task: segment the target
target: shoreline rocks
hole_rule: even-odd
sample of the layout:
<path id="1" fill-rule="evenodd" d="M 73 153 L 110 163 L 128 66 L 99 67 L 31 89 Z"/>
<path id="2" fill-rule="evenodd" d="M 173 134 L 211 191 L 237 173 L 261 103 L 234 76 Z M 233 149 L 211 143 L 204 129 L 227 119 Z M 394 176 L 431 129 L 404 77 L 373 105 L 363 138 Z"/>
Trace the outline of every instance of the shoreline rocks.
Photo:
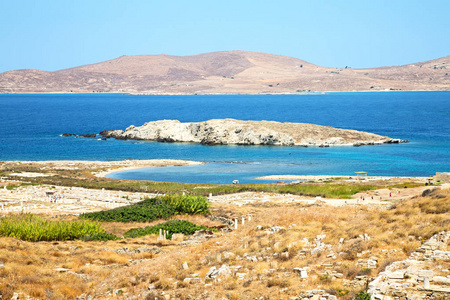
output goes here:
<path id="1" fill-rule="evenodd" d="M 355 146 L 389 144 L 409 142 L 401 139 L 393 139 L 388 137 L 366 132 L 310 124 L 267 121 L 245 121 L 230 119 L 218 119 L 201 122 L 182 123 L 177 120 L 163 120 L 146 123 L 138 127 L 132 125 L 124 130 L 105 130 L 99 133 L 105 138 L 112 138 L 124 140 L 145 140 L 163 142 L 185 142 L 200 143 L 206 145 L 260 145 L 318 147 L 341 146 Z"/>
<path id="2" fill-rule="evenodd" d="M 96 133 L 86 134 L 78 134 L 68 133 L 64 133 L 60 135 L 63 137 L 73 137 L 77 138 L 81 137 L 90 138 L 96 138 L 97 136 L 97 134 Z"/>

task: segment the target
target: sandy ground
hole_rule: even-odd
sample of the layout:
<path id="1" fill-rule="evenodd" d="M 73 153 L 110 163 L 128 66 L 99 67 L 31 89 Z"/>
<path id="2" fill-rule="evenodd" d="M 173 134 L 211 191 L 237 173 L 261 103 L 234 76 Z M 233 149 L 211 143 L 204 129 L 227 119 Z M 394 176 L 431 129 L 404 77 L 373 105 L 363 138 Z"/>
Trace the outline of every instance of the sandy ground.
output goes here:
<path id="1" fill-rule="evenodd" d="M 204 164 L 204 162 L 195 161 L 177 160 L 173 160 L 156 159 L 152 160 L 134 160 L 124 161 L 127 165 L 111 165 L 107 171 L 96 173 L 95 176 L 100 177 L 104 177 L 112 173 L 131 170 L 144 168 L 151 167 L 176 166 L 180 166 L 199 165 Z"/>
<path id="2" fill-rule="evenodd" d="M 339 180 L 364 182 L 377 181 L 381 181 L 379 180 L 385 181 L 389 180 L 391 181 L 394 179 L 399 179 L 407 181 L 422 182 L 426 182 L 429 177 L 402 177 L 380 176 L 369 176 L 359 179 L 355 176 L 333 175 L 272 175 L 268 176 L 257 177 L 256 179 L 274 180 L 299 181 L 318 181 L 335 180 L 339 179 Z"/>
<path id="3" fill-rule="evenodd" d="M 55 215 L 65 214 L 76 215 L 86 212 L 109 209 L 134 203 L 148 197 L 152 197 L 156 194 L 98 190 L 73 187 L 67 187 L 42 185 L 22 187 L 10 191 L 5 188 L 0 188 L 0 214 L 27 212 Z M 388 189 L 387 188 L 355 194 L 352 199 L 335 199 L 282 194 L 255 192 L 248 192 L 225 195 L 210 195 L 209 199 L 213 203 L 225 203 L 239 206 L 269 202 L 276 203 L 324 204 L 333 206 L 356 205 L 387 205 L 397 200 L 401 200 L 420 195 L 427 189 L 435 187 L 425 186 L 410 188 Z M 102 169 L 96 176 L 101 177 L 114 172 L 155 166 L 181 166 L 202 164 L 202 162 L 175 160 L 163 160 L 131 160 L 106 162 L 102 161 L 60 161 L 20 162 L 22 164 L 32 163 L 42 165 L 42 170 L 50 171 L 49 173 L 25 172 L 19 174 L 24 177 L 47 176 L 54 170 L 84 170 L 89 169 L 93 170 Z M 263 177 L 266 179 L 310 181 L 321 182 L 332 179 L 347 182 L 361 181 L 353 177 L 333 176 L 325 175 L 317 176 L 276 175 Z M 368 182 L 375 180 L 389 181 L 393 184 L 407 181 L 426 182 L 427 178 L 423 177 L 419 178 L 379 177 L 366 177 L 362 182 Z M 12 182 L 0 181 L 0 187 Z M 449 188 L 450 184 L 443 184 L 441 188 Z"/>
<path id="4" fill-rule="evenodd" d="M 17 213 L 21 212 L 53 215 L 78 215 L 82 213 L 110 209 L 134 203 L 142 200 L 147 197 L 152 197 L 157 194 L 127 192 L 79 188 L 77 187 L 67 187 L 42 185 L 40 186 L 30 186 L 18 188 L 10 191 L 5 188 L 0 189 L 0 214 Z"/>
<path id="5" fill-rule="evenodd" d="M 175 166 L 182 166 L 203 164 L 203 162 L 171 159 L 151 159 L 149 160 L 132 160 L 110 161 L 93 161 L 71 160 L 43 161 L 20 161 L 19 163 L 23 165 L 29 164 L 40 165 L 42 170 L 50 170 L 54 169 L 61 170 L 75 170 L 88 169 L 86 170 L 104 168 L 109 169 L 105 172 L 100 173 L 96 176 L 102 176 L 102 174 L 124 170 L 142 168 L 150 167 Z M 37 173 L 26 173 L 28 177 L 32 174 L 39 174 Z M 3 164 L 9 164 L 6 160 Z M 21 173 L 22 177 L 25 173 Z"/>
<path id="6" fill-rule="evenodd" d="M 382 206 L 389 205 L 396 201 L 401 200 L 408 199 L 422 194 L 424 190 L 436 188 L 450 188 L 450 184 L 445 184 L 440 187 L 433 187 L 427 186 L 403 189 L 387 189 L 387 188 L 363 192 L 355 194 L 351 199 L 340 199 L 316 197 L 310 197 L 287 194 L 281 194 L 257 192 L 247 192 L 209 197 L 212 203 L 227 203 L 239 206 L 250 204 L 270 202 L 275 203 L 298 203 L 307 205 L 318 204 L 324 204 L 332 206 L 359 205 L 377 205 Z"/>
<path id="7" fill-rule="evenodd" d="M 25 212 L 52 215 L 78 215 L 82 213 L 110 209 L 135 203 L 147 197 L 153 197 L 157 194 L 102 190 L 73 187 L 49 186 L 44 185 L 23 187 L 11 191 L 4 188 L 0 189 L 0 214 L 4 214 Z M 248 192 L 225 195 L 209 196 L 210 203 L 225 203 L 240 206 L 251 204 L 275 203 L 282 204 L 288 204 L 297 203 L 307 205 L 329 205 L 334 206 L 357 205 L 376 205 L 383 206 L 388 205 L 398 200 L 406 199 L 417 196 L 430 187 L 420 187 L 404 189 L 381 189 L 357 194 L 351 199 L 335 199 L 316 197 L 309 197 L 285 194 L 254 192 Z M 446 184 L 439 188 L 450 188 L 450 184 Z"/>

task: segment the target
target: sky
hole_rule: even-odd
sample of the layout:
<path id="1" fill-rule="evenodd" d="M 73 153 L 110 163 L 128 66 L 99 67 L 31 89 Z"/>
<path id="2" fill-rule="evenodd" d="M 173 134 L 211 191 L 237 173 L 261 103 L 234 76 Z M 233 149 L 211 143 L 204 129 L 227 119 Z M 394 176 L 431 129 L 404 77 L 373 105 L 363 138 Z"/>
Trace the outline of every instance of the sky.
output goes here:
<path id="1" fill-rule="evenodd" d="M 124 55 L 151 55 L 164 54 L 184 56 L 217 51 L 240 50 L 262 52 L 295 57 L 320 66 L 362 68 L 399 65 L 429 60 L 450 55 L 450 0 L 242 0 L 76 0 L 0 0 L 0 72 L 16 69 L 26 69 L 30 68 L 51 71 L 104 61 Z"/>

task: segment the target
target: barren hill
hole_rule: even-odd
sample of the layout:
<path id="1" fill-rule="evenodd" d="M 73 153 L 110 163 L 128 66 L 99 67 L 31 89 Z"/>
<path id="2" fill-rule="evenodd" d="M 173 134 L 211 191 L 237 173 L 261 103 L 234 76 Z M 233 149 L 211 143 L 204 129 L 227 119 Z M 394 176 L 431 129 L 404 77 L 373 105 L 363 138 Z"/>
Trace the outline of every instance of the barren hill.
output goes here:
<path id="1" fill-rule="evenodd" d="M 429 61 L 399 66 L 366 69 L 336 68 L 321 67 L 296 58 L 269 54 L 243 51 L 226 51 L 187 56 L 154 55 L 138 56 L 124 56 L 104 62 L 51 72 L 32 69 L 8 71 L 0 74 L 0 92 L 6 93 L 35 92 L 121 92 L 155 94 L 196 94 L 241 93 L 297 93 L 305 91 L 319 92 L 326 91 L 412 90 L 449 90 L 450 86 L 449 66 L 450 56 Z"/>

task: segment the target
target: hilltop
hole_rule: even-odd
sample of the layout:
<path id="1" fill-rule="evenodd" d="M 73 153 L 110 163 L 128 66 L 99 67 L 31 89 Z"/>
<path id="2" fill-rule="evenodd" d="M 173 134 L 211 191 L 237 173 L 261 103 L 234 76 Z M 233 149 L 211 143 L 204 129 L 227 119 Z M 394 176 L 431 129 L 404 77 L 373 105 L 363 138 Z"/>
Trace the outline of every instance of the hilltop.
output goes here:
<path id="1" fill-rule="evenodd" d="M 340 68 L 323 67 L 292 57 L 245 51 L 226 51 L 187 56 L 155 55 L 123 56 L 103 62 L 50 72 L 36 69 L 12 70 L 0 74 L 0 93 L 40 92 L 72 92 L 76 93 L 95 92 L 120 92 L 146 94 L 230 94 L 234 93 L 269 94 L 282 94 L 306 92 L 344 91 L 423 90 L 449 90 L 449 73 L 450 56 L 428 61 L 398 66 L 363 69 L 354 69 L 344 66 Z"/>

